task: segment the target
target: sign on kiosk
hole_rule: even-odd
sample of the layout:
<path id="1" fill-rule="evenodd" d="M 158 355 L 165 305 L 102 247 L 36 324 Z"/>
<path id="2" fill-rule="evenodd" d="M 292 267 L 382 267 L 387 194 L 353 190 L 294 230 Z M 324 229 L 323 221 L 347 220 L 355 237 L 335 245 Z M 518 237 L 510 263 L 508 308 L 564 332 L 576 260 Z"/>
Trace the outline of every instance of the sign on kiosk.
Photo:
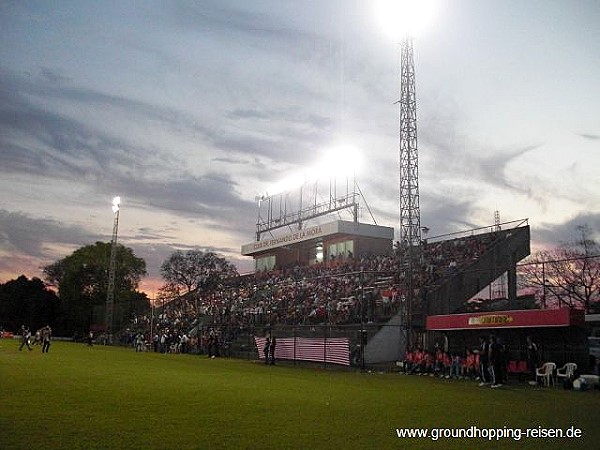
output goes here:
<path id="1" fill-rule="evenodd" d="M 500 311 L 494 312 L 428 316 L 426 324 L 427 330 L 433 331 L 500 328 L 556 327 L 566 327 L 574 325 L 582 325 L 584 322 L 584 314 L 582 310 L 564 309 L 532 310 Z"/>

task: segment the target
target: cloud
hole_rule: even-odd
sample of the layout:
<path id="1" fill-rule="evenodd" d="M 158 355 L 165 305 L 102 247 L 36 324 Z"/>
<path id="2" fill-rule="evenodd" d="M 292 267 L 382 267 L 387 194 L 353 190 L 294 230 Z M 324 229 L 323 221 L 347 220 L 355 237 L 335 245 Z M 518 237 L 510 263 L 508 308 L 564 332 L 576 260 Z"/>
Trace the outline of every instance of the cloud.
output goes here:
<path id="1" fill-rule="evenodd" d="M 538 226 L 533 227 L 535 234 L 537 243 L 543 247 L 554 247 L 559 243 L 566 243 L 573 242 L 579 239 L 577 228 L 579 226 L 588 226 L 592 232 L 589 238 L 593 239 L 600 243 L 600 213 L 581 213 L 571 219 L 561 223 L 556 224 L 548 223 L 543 223 Z"/>
<path id="2" fill-rule="evenodd" d="M 241 199 L 239 185 L 227 168 L 221 173 L 202 166 L 197 168 L 184 156 L 158 142 L 151 146 L 141 142 L 138 135 L 120 131 L 119 125 L 152 122 L 157 129 L 164 129 L 174 136 L 195 137 L 213 146 L 241 156 L 234 158 L 212 158 L 227 167 L 235 166 L 247 172 L 264 172 L 263 162 L 258 151 L 260 139 L 238 139 L 239 150 L 227 145 L 228 134 L 200 125 L 191 115 L 171 109 L 71 85 L 69 79 L 44 68 L 39 77 L 32 81 L 29 77 L 0 69 L 0 172 L 8 176 L 26 176 L 32 184 L 48 182 L 55 186 L 75 182 L 91 192 L 104 191 L 109 198 L 117 191 L 140 210 L 169 212 L 177 216 L 196 220 L 209 230 L 229 231 L 235 243 L 250 235 L 254 226 L 255 204 Z M 21 255 L 22 267 L 15 267 L 16 261 L 5 259 L 0 265 L 0 273 L 27 272 L 32 264 L 42 266 L 67 255 L 76 248 L 110 237 L 95 235 L 80 227 L 67 226 L 56 220 L 3 211 L 0 217 L 2 245 L 6 250 Z M 159 278 L 159 266 L 177 248 L 192 247 L 179 241 L 178 230 L 154 230 L 147 228 L 136 234 L 122 235 L 120 239 L 146 261 L 150 277 Z M 87 117 L 73 117 L 65 105 L 75 105 L 75 110 L 109 112 L 126 119 L 115 127 L 100 128 Z M 231 259 L 239 255 L 239 248 L 213 249 L 226 252 Z M 265 155 L 275 157 L 278 152 L 274 151 Z M 29 273 L 38 276 L 37 269 Z"/>
<path id="3" fill-rule="evenodd" d="M 138 166 L 142 157 L 143 149 L 135 147 L 123 139 L 102 131 L 87 123 L 38 104 L 33 99 L 47 99 L 75 100 L 88 106 L 105 107 L 110 104 L 122 108 L 148 114 L 148 108 L 143 108 L 137 103 L 80 89 L 36 86 L 25 80 L 0 72 L 0 128 L 2 135 L 0 142 L 4 151 L 0 155 L 0 170 L 68 179 L 79 179 L 83 176 L 101 177 L 103 173 L 113 165 Z"/>
<path id="4" fill-rule="evenodd" d="M 102 238 L 96 235 L 81 227 L 72 225 L 68 225 L 53 219 L 43 218 L 35 218 L 20 212 L 12 212 L 2 209 L 0 213 L 0 234 L 4 251 L 15 251 L 30 256 L 44 259 L 57 257 L 53 248 L 64 246 L 72 247 L 82 245 Z"/>
<path id="5" fill-rule="evenodd" d="M 265 111 L 260 111 L 256 109 L 235 109 L 226 113 L 227 117 L 231 118 L 235 120 L 240 119 L 270 119 L 272 115 Z"/>
<path id="6" fill-rule="evenodd" d="M 270 7 L 262 13 L 254 6 L 255 11 L 244 10 L 244 5 L 239 4 L 234 8 L 222 3 L 186 3 L 178 2 L 173 4 L 167 14 L 178 33 L 183 30 L 200 33 L 204 35 L 218 35 L 221 39 L 226 38 L 234 40 L 244 39 L 246 43 L 250 40 L 261 42 L 267 45 L 271 51 L 275 46 L 288 53 L 291 49 L 296 48 L 307 40 L 311 41 L 317 39 L 316 35 L 301 29 L 298 24 L 277 15 L 277 8 Z"/>
<path id="7" fill-rule="evenodd" d="M 473 211 L 476 209 L 476 203 L 473 201 L 452 196 L 443 195 L 432 193 L 423 193 L 420 195 L 421 205 L 426 205 L 426 208 L 421 207 L 421 225 L 427 227 L 431 230 L 429 234 L 431 237 L 478 227 L 481 225 L 468 221 L 467 218 L 472 216 Z"/>
<path id="8" fill-rule="evenodd" d="M 50 68 L 46 67 L 40 67 L 40 75 L 51 83 L 54 84 L 63 84 L 71 81 L 72 79 L 68 77 L 63 76 L 56 71 Z"/>
<path id="9" fill-rule="evenodd" d="M 200 245 L 193 245 L 186 242 L 176 241 L 166 242 L 154 242 L 150 243 L 144 242 L 136 242 L 129 239 L 124 245 L 131 248 L 137 257 L 144 259 L 148 272 L 148 278 L 152 280 L 159 280 L 158 284 L 162 284 L 160 270 L 161 265 L 176 251 L 200 250 L 206 252 L 212 252 L 225 257 L 230 261 L 237 261 L 243 268 L 245 264 L 239 257 L 239 248 L 235 248 Z"/>
<path id="10" fill-rule="evenodd" d="M 78 248 L 100 241 L 110 242 L 110 235 L 98 235 L 80 226 L 69 225 L 53 219 L 45 218 L 36 218 L 20 212 L 10 212 L 0 208 L 0 276 L 17 272 L 25 273 L 31 276 L 41 276 L 39 270 L 45 265 L 67 256 Z M 204 245 L 200 246 L 180 241 L 170 232 L 174 230 L 143 227 L 133 234 L 121 234 L 120 243 L 133 249 L 135 255 L 146 261 L 149 278 L 160 279 L 159 266 L 176 250 L 200 249 L 226 255 L 228 259 L 236 261 L 244 268 L 248 264 L 239 257 L 239 248 Z M 17 256 L 8 258 L 8 254 Z"/>
<path id="11" fill-rule="evenodd" d="M 147 143 L 132 140 L 133 133 L 120 129 L 130 124 L 134 127 L 151 120 L 154 130 L 163 130 L 180 139 L 183 145 L 205 146 L 215 154 L 238 155 L 234 158 L 227 156 L 211 158 L 222 163 L 251 159 L 252 164 L 244 173 L 264 177 L 264 167 L 290 163 L 303 164 L 311 154 L 316 154 L 329 132 L 333 121 L 326 116 L 305 111 L 296 107 L 277 109 L 235 109 L 228 112 L 218 126 L 202 125 L 190 114 L 84 88 L 63 84 L 65 77 L 53 76 L 49 70 L 35 82 L 7 71 L 0 71 L 0 122 L 2 153 L 0 157 L 1 171 L 69 180 L 88 180 L 92 183 L 100 184 L 109 182 L 121 188 L 138 180 L 145 185 L 145 178 L 164 178 L 166 172 L 179 179 L 188 172 L 190 162 L 160 142 Z M 98 128 L 99 119 L 72 116 L 64 102 L 78 110 L 95 111 L 104 116 L 112 111 L 113 121 L 122 118 L 115 127 Z M 175 187 L 179 183 L 195 184 L 197 180 L 190 179 L 168 183 Z M 51 99 L 58 107 L 50 108 L 44 105 Z M 52 84 L 45 83 L 50 76 Z M 236 124 L 240 120 L 247 123 Z"/>
<path id="12" fill-rule="evenodd" d="M 147 208 L 159 208 L 172 211 L 183 216 L 203 215 L 214 220 L 222 220 L 226 225 L 242 222 L 252 208 L 252 204 L 242 200 L 230 175 L 214 173 L 195 174 L 189 164 L 171 153 L 173 149 L 157 147 L 150 149 L 145 145 L 129 142 L 129 138 L 111 134 L 81 121 L 37 105 L 28 98 L 32 95 L 46 95 L 59 99 L 67 99 L 86 106 L 102 108 L 111 107 L 124 110 L 128 116 L 149 117 L 165 122 L 167 126 L 177 123 L 192 128 L 197 127 L 190 118 L 178 121 L 183 114 L 141 103 L 80 88 L 34 87 L 28 82 L 5 73 L 0 78 L 0 131 L 2 131 L 0 161 L 0 171 L 13 175 L 17 173 L 51 179 L 67 180 L 88 184 L 95 189 L 115 190 Z M 228 138 L 223 136 L 220 143 L 216 137 L 216 143 L 231 150 L 232 145 L 226 144 Z M 252 142 L 238 142 L 251 154 Z"/>
<path id="13" fill-rule="evenodd" d="M 476 168 L 481 181 L 486 181 L 493 185 L 497 186 L 501 188 L 505 188 L 517 193 L 531 195 L 530 190 L 519 186 L 510 180 L 508 166 L 522 156 L 542 146 L 541 143 L 536 145 L 529 145 L 512 150 L 492 152 L 488 155 L 477 156 L 473 158 L 473 163 Z"/>
<path id="14" fill-rule="evenodd" d="M 497 149 L 491 142 L 487 147 L 474 143 L 458 133 L 455 122 L 447 119 L 435 125 L 425 129 L 420 136 L 426 150 L 425 155 L 425 164 L 431 166 L 428 173 L 435 173 L 439 180 L 454 180 L 480 182 L 515 193 L 531 195 L 530 189 L 520 186 L 511 179 L 509 166 L 524 155 L 541 147 L 543 144 L 526 145 L 510 149 Z M 435 122 L 437 118 L 430 119 Z"/>
<path id="15" fill-rule="evenodd" d="M 300 108 L 292 107 L 287 108 L 273 109 L 261 109 L 257 108 L 247 109 L 236 109 L 225 112 L 227 117 L 234 120 L 269 121 L 274 120 L 280 122 L 284 122 L 308 125 L 316 129 L 330 129 L 333 124 L 333 120 L 329 117 L 319 114 L 307 112 Z"/>
<path id="16" fill-rule="evenodd" d="M 242 200 L 235 189 L 236 185 L 227 175 L 212 173 L 201 176 L 195 176 L 184 173 L 177 179 L 158 182 L 151 179 L 141 179 L 129 180 L 125 173 L 113 179 L 114 185 L 119 192 L 125 192 L 137 200 L 143 199 L 143 208 L 151 210 L 157 208 L 174 212 L 183 217 L 206 217 L 212 222 L 221 222 L 223 228 L 238 228 L 240 223 L 245 223 L 248 216 L 255 206 L 252 202 Z"/>
<path id="17" fill-rule="evenodd" d="M 600 135 L 591 134 L 587 134 L 579 133 L 578 135 L 586 139 L 596 141 L 596 140 L 600 140 Z"/>

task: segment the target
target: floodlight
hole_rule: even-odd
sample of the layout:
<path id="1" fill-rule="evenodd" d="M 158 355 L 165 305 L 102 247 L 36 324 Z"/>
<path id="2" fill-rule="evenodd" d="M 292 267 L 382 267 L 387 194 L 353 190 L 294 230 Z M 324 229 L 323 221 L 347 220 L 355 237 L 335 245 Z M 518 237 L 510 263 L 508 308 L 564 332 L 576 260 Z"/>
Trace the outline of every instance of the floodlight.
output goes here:
<path id="1" fill-rule="evenodd" d="M 362 154 L 356 147 L 346 144 L 339 144 L 330 148 L 325 155 L 319 167 L 319 171 L 323 177 L 335 178 L 355 175 L 360 169 L 362 165 Z"/>
<path id="2" fill-rule="evenodd" d="M 120 196 L 117 196 L 113 198 L 112 209 L 113 213 L 115 213 L 120 210 L 119 209 L 120 204 L 121 200 Z"/>
<path id="3" fill-rule="evenodd" d="M 288 177 L 272 185 L 266 189 L 266 196 L 273 196 L 293 189 L 302 186 L 306 182 L 306 178 L 305 174 L 295 174 Z"/>
<path id="4" fill-rule="evenodd" d="M 418 35 L 428 27 L 434 17 L 436 12 L 439 8 L 438 1 L 434 0 L 377 0 L 375 7 L 375 15 L 384 33 L 394 39 L 398 42 L 407 35 L 414 36 Z"/>
<path id="5" fill-rule="evenodd" d="M 356 175 L 362 164 L 362 155 L 360 151 L 354 147 L 346 144 L 341 144 L 331 147 L 324 152 L 324 156 L 319 163 L 306 169 L 302 172 L 290 176 L 271 185 L 262 193 L 258 194 L 255 198 L 257 203 L 268 198 L 298 188 L 306 184 L 320 180 L 349 177 Z"/>

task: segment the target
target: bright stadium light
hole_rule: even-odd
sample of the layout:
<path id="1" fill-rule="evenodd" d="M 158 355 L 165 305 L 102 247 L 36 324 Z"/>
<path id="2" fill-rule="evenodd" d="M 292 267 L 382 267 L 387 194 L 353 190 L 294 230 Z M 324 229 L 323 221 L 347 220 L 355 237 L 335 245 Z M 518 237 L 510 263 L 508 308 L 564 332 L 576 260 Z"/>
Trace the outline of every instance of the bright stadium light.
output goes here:
<path id="1" fill-rule="evenodd" d="M 113 198 L 112 209 L 113 213 L 115 213 L 119 211 L 121 200 L 120 196 L 117 196 Z"/>
<path id="2" fill-rule="evenodd" d="M 431 23 L 439 9 L 438 1 L 434 0 L 377 0 L 375 4 L 375 11 L 376 19 L 386 35 L 398 42 L 406 35 L 417 36 L 425 30 Z"/>
<path id="3" fill-rule="evenodd" d="M 301 186 L 306 182 L 306 174 L 294 174 L 275 183 L 267 188 L 264 197 L 274 196 L 281 193 L 288 191 Z"/>
<path id="4" fill-rule="evenodd" d="M 334 178 L 342 178 L 356 175 L 362 166 L 362 153 L 356 148 L 347 144 L 340 144 L 331 148 L 327 151 L 317 169 L 317 176 L 319 179 Z"/>
<path id="5" fill-rule="evenodd" d="M 323 158 L 315 165 L 306 169 L 302 172 L 287 177 L 273 184 L 256 196 L 256 201 L 261 201 L 268 197 L 271 197 L 300 187 L 307 183 L 329 179 L 351 177 L 355 176 L 359 171 L 362 164 L 362 156 L 360 151 L 351 145 L 344 144 L 340 144 L 325 150 Z"/>

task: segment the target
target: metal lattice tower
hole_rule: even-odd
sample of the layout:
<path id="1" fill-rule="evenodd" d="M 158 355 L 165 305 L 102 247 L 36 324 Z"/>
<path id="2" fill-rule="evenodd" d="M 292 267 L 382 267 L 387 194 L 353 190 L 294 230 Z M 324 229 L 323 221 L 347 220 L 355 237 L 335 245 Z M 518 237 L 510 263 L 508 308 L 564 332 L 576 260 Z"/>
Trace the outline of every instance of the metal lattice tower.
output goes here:
<path id="1" fill-rule="evenodd" d="M 494 215 L 495 231 L 497 232 L 501 231 L 501 226 L 499 209 L 494 211 Z"/>
<path id="2" fill-rule="evenodd" d="M 490 300 L 496 298 L 507 298 L 507 276 L 506 271 L 496 280 L 492 284 L 492 289 L 490 295 Z M 494 220 L 495 224 L 494 231 L 499 232 L 501 231 L 500 213 L 499 210 L 494 210 Z"/>
<path id="3" fill-rule="evenodd" d="M 414 64 L 413 41 L 411 37 L 407 35 L 401 43 L 401 60 L 400 127 L 400 241 L 402 245 L 414 250 L 419 248 L 421 244 L 421 234 L 419 196 L 417 134 L 415 79 L 415 69 Z M 411 256 L 415 256 L 416 252 L 410 251 Z"/>
<path id="4" fill-rule="evenodd" d="M 406 292 L 406 298 L 405 305 L 402 310 L 402 319 L 405 348 L 411 348 L 415 337 L 415 317 L 421 312 L 417 306 L 414 298 L 415 284 L 415 273 L 418 269 L 421 256 L 421 237 L 418 172 L 417 129 L 414 56 L 413 49 L 413 38 L 407 34 L 401 44 L 400 112 L 399 160 L 400 178 L 399 182 L 400 204 L 400 231 L 401 257 L 405 268 Z"/>
<path id="5" fill-rule="evenodd" d="M 114 295 L 115 281 L 116 263 L 117 241 L 119 214 L 119 209 L 118 205 L 113 206 L 114 218 L 111 245 L 111 250 L 109 268 L 106 307 L 106 332 L 110 343 L 112 343 L 113 320 L 114 312 Z"/>

